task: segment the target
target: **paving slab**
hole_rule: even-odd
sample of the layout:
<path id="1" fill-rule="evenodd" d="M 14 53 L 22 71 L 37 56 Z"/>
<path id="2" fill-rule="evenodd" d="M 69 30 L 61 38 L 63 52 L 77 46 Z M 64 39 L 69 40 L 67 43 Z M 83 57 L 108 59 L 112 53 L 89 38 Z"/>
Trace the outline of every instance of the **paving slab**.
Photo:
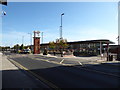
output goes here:
<path id="1" fill-rule="evenodd" d="M 2 60 L 1 59 L 0 61 L 2 61 L 2 84 L 2 88 L 46 88 L 46 86 L 41 82 L 40 84 L 40 81 L 35 78 L 31 75 L 28 75 L 28 73 L 24 71 L 20 70 L 18 69 L 20 68 L 18 68 L 8 60 L 6 56 L 2 56 Z"/>

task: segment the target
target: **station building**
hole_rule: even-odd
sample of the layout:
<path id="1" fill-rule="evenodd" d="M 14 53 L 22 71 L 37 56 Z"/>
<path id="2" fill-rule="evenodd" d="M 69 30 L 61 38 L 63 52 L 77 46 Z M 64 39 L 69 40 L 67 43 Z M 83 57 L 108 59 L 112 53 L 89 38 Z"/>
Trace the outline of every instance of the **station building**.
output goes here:
<path id="1" fill-rule="evenodd" d="M 88 55 L 99 55 L 103 53 L 106 53 L 109 48 L 109 44 L 113 44 L 115 43 L 107 39 L 100 39 L 98 40 L 91 40 L 81 41 L 67 42 L 68 46 L 66 49 L 67 51 L 71 51 L 72 52 L 73 51 L 75 56 L 76 56 L 85 55 L 83 54 Z M 45 43 L 40 45 L 41 53 L 44 49 L 45 48 L 49 51 L 50 51 L 49 44 L 50 43 Z"/>

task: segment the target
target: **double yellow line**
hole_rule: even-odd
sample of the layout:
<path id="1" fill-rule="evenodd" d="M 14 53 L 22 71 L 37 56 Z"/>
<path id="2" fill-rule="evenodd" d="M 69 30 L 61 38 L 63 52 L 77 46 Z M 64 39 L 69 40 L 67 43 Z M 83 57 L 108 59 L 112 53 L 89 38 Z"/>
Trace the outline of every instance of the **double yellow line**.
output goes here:
<path id="1" fill-rule="evenodd" d="M 46 60 L 48 59 L 44 59 L 32 58 L 30 56 L 30 58 L 35 60 L 46 61 L 47 62 L 56 64 L 66 66 L 74 66 L 74 64 L 64 64 L 59 62 L 52 61 Z M 64 60 L 60 61 L 62 62 Z"/>
<path id="2" fill-rule="evenodd" d="M 51 88 L 55 89 L 59 89 L 60 90 L 58 87 L 49 81 L 40 76 L 33 72 L 28 69 L 17 62 L 11 59 L 9 59 L 11 62 L 19 68 L 27 71 L 33 75 L 34 76 L 45 84 L 46 84 Z"/>

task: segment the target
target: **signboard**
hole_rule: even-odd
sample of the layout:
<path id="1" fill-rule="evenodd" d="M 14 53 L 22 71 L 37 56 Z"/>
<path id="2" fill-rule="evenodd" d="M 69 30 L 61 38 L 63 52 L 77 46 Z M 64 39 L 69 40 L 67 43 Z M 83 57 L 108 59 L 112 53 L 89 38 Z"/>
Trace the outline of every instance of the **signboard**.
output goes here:
<path id="1" fill-rule="evenodd" d="M 0 4 L 5 5 L 7 5 L 7 0 L 0 0 Z"/>

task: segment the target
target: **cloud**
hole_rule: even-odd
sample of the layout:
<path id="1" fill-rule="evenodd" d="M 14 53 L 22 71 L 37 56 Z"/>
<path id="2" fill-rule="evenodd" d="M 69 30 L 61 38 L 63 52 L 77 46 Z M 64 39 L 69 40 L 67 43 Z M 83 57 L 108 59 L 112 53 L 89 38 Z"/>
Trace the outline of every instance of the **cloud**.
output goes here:
<path id="1" fill-rule="evenodd" d="M 59 28 L 56 28 L 52 29 L 53 30 L 49 29 L 43 30 L 43 43 L 47 43 L 51 41 L 55 41 L 58 37 L 59 39 Z M 54 31 L 54 32 L 53 33 L 53 31 Z"/>
<path id="2" fill-rule="evenodd" d="M 13 31 L 9 32 L 8 32 L 0 34 L 1 37 L 2 35 L 2 45 L 5 46 L 10 46 L 8 45 L 12 46 L 16 44 L 22 44 L 22 38 L 24 35 L 24 44 L 26 45 L 30 43 L 30 37 L 27 33 L 23 32 Z"/>
<path id="3" fill-rule="evenodd" d="M 118 12 L 115 17 L 115 20 L 118 21 Z"/>

